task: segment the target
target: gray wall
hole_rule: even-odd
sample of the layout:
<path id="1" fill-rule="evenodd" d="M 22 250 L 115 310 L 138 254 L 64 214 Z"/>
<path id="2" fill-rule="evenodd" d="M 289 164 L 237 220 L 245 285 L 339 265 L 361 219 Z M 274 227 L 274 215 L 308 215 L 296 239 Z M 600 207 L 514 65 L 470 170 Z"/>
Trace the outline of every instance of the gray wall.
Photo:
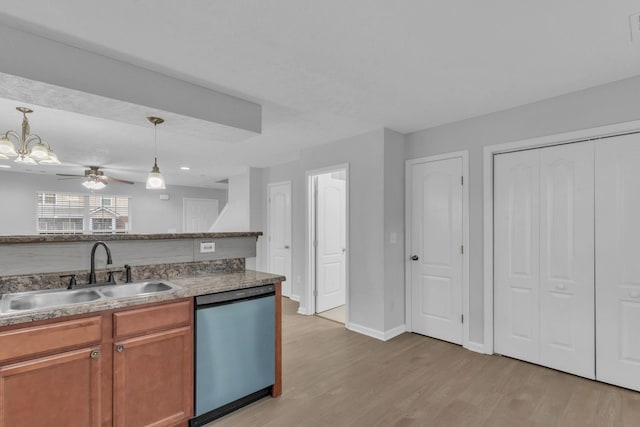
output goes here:
<path id="1" fill-rule="evenodd" d="M 483 342 L 483 160 L 484 146 L 612 124 L 637 120 L 639 115 L 640 76 L 503 111 L 413 133 L 406 136 L 406 158 L 410 159 L 462 150 L 469 150 L 470 238 L 470 340 L 479 343 Z"/>
<path id="2" fill-rule="evenodd" d="M 404 324 L 403 222 L 404 208 L 404 160 L 403 137 L 397 133 L 382 129 L 302 151 L 298 162 L 289 163 L 265 169 L 263 184 L 263 195 L 269 182 L 292 181 L 292 248 L 293 294 L 305 298 L 305 284 L 307 279 L 306 264 L 308 245 L 306 229 L 306 171 L 347 163 L 349 167 L 349 290 L 349 322 L 381 333 Z M 390 245 L 388 237 L 392 231 L 398 233 L 398 242 Z M 267 208 L 264 204 L 265 223 Z"/>
<path id="3" fill-rule="evenodd" d="M 131 219 L 134 233 L 165 233 L 170 231 L 183 232 L 183 197 L 196 198 L 218 199 L 220 210 L 227 203 L 227 190 L 167 185 L 167 190 L 155 191 L 146 190 L 144 183 L 127 184 L 111 183 L 99 193 L 118 195 L 128 195 L 132 197 Z M 0 234 L 35 234 L 36 209 L 35 194 L 38 191 L 57 191 L 77 193 L 90 193 L 81 184 L 81 179 L 58 180 L 56 176 L 0 171 L 0 198 L 2 205 L 0 212 Z M 169 194 L 170 200 L 159 200 L 159 194 Z"/>
<path id="4" fill-rule="evenodd" d="M 386 331 L 405 324 L 405 287 L 404 282 L 405 274 L 404 270 L 405 262 L 404 248 L 405 176 L 405 140 L 403 135 L 385 128 L 384 135 L 384 231 L 383 239 L 384 245 L 384 272 L 385 292 L 384 296 L 385 326 L 384 330 Z"/>

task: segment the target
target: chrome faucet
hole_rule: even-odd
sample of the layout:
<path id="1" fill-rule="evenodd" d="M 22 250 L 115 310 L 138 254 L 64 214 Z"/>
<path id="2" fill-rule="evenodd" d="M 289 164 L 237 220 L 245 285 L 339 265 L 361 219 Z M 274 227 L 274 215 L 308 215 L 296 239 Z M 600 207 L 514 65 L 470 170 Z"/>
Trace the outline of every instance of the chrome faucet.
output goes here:
<path id="1" fill-rule="evenodd" d="M 93 246 L 91 252 L 91 269 L 89 279 L 89 284 L 93 284 L 96 283 L 95 264 L 95 253 L 98 246 L 104 246 L 107 256 L 107 265 L 112 264 L 112 259 L 110 249 L 104 241 L 97 241 Z"/>

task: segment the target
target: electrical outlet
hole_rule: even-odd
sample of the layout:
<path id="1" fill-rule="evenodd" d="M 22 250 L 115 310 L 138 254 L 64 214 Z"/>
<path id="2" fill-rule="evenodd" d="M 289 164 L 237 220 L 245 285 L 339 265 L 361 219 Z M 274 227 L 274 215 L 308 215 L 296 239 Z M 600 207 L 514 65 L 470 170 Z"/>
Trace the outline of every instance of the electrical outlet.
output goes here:
<path id="1" fill-rule="evenodd" d="M 215 242 L 201 242 L 200 245 L 200 253 L 210 253 L 215 252 Z"/>

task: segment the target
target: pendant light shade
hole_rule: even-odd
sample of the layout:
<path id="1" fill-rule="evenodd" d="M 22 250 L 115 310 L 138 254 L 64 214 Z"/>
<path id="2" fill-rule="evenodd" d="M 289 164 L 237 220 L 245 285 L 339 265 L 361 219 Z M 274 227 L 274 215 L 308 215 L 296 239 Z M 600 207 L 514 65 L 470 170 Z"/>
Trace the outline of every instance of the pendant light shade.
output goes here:
<path id="1" fill-rule="evenodd" d="M 157 165 L 157 157 L 154 162 L 154 165 L 146 180 L 146 189 L 166 189 L 165 181 Z"/>
<path id="2" fill-rule="evenodd" d="M 147 178 L 146 183 L 146 189 L 155 189 L 159 190 L 162 189 L 166 189 L 166 186 L 164 178 L 160 172 L 159 168 L 157 164 L 157 125 L 162 123 L 165 121 L 161 118 L 155 117 L 147 117 L 148 121 L 154 124 L 154 152 L 155 150 L 154 164 Z"/>

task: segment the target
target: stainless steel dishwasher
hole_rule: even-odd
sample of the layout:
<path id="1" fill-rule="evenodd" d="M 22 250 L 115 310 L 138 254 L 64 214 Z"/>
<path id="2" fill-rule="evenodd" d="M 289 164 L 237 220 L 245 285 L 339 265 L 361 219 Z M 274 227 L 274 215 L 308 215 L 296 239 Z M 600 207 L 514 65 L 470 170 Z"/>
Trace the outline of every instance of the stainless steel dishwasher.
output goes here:
<path id="1" fill-rule="evenodd" d="M 262 286 L 201 296 L 196 297 L 195 332 L 195 416 L 190 422 L 191 427 L 200 426 L 270 394 L 275 380 L 275 285 Z"/>

